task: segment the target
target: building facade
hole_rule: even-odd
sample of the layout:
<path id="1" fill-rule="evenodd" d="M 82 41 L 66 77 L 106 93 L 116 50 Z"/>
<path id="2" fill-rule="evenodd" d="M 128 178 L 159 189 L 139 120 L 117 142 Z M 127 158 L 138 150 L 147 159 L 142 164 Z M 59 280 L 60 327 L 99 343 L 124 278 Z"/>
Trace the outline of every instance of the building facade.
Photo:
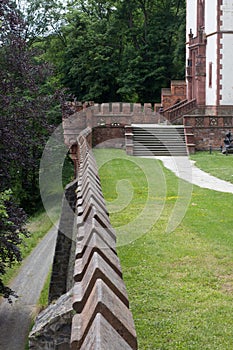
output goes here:
<path id="1" fill-rule="evenodd" d="M 227 108 L 233 105 L 233 0 L 187 0 L 187 16 L 186 25 L 187 31 L 186 54 L 186 60 L 187 94 L 188 100 L 196 99 L 198 107 L 205 106 Z"/>

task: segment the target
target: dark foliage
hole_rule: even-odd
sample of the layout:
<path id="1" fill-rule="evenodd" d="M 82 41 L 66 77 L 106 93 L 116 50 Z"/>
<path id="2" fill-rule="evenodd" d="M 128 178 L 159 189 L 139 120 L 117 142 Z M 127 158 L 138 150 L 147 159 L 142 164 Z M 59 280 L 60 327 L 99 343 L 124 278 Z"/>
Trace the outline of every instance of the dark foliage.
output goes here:
<path id="1" fill-rule="evenodd" d="M 5 191 L 0 194 L 0 295 L 2 295 L 10 301 L 8 302 L 12 302 L 11 297 L 16 295 L 9 287 L 5 286 L 2 280 L 2 276 L 6 273 L 6 268 L 10 267 L 13 263 L 17 261 L 21 261 L 21 254 L 18 246 L 22 243 L 23 237 L 27 237 L 28 233 L 25 227 L 27 217 L 23 210 L 16 205 L 15 204 L 12 197 L 12 193 L 9 191 Z"/>
<path id="2" fill-rule="evenodd" d="M 40 202 L 39 181 L 39 164 L 44 145 L 47 139 L 61 116 L 59 109 L 61 93 L 50 88 L 48 81 L 53 72 L 51 66 L 40 59 L 40 52 L 30 47 L 27 38 L 27 28 L 21 14 L 17 9 L 14 2 L 9 0 L 0 0 L 0 63 L 1 67 L 0 72 L 0 188 L 1 202 L 0 245 L 0 276 L 4 274 L 7 267 L 16 261 L 21 261 L 21 255 L 19 247 L 23 237 L 27 236 L 24 226 L 26 218 L 25 212 L 32 213 L 37 209 Z M 9 298 L 13 292 L 3 284 L 0 278 L 0 293 Z"/>

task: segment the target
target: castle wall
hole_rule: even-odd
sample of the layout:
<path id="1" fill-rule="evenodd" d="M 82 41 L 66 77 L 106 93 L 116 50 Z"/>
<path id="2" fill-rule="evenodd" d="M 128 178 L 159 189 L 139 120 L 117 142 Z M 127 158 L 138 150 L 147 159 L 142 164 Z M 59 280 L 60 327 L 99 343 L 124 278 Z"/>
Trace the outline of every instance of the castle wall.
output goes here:
<path id="1" fill-rule="evenodd" d="M 95 128 L 94 128 L 92 132 L 93 138 L 93 147 L 98 148 L 117 148 L 122 149 L 120 148 L 125 148 L 125 127 L 123 126 L 116 127 L 112 126 L 104 127 L 106 126 L 99 126 Z"/>
<path id="2" fill-rule="evenodd" d="M 223 140 L 226 134 L 231 128 L 233 120 L 233 113 L 229 111 L 229 115 L 221 115 L 220 116 L 203 114 L 200 113 L 195 115 L 188 115 L 184 116 L 184 123 L 185 129 L 187 134 L 193 135 L 193 139 L 195 144 L 195 149 L 199 151 L 209 150 L 211 146 L 212 149 L 220 150 L 220 147 L 223 146 Z M 221 110 L 218 111 L 221 114 Z"/>

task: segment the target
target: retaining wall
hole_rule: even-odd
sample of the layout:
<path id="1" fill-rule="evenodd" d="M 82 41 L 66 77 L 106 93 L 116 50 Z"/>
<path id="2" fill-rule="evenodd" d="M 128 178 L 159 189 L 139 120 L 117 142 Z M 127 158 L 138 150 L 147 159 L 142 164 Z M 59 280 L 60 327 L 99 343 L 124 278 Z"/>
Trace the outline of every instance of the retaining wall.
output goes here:
<path id="1" fill-rule="evenodd" d="M 116 237 L 115 232 L 111 225 L 102 192 L 96 163 L 87 139 L 90 143 L 91 128 L 88 128 L 79 134 L 76 144 L 78 172 L 77 179 L 67 187 L 63 202 L 63 208 L 59 228 L 50 289 L 50 300 L 54 301 L 38 316 L 30 336 L 30 349 L 42 350 L 53 349 L 66 350 L 70 349 L 81 350 L 124 350 L 137 349 L 137 339 L 132 315 L 130 310 L 128 297 L 125 285 L 123 281 L 120 263 L 116 250 Z M 72 272 L 73 278 L 71 283 L 68 277 Z"/>
<path id="2" fill-rule="evenodd" d="M 226 134 L 229 130 L 232 130 L 233 122 L 233 117 L 228 115 L 217 115 L 196 114 L 184 116 L 184 124 L 187 137 L 187 144 L 192 144 L 195 149 L 199 151 L 212 149 L 220 149 L 221 145 L 223 145 L 223 141 Z"/>

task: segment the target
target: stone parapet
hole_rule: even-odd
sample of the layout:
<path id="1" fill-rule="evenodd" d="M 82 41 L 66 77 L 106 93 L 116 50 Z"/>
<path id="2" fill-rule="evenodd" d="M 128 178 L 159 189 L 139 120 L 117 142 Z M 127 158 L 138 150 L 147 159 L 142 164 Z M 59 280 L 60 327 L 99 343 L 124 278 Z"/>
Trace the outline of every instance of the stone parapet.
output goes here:
<path id="1" fill-rule="evenodd" d="M 114 349 L 137 349 L 137 341 L 133 319 L 129 307 L 128 297 L 125 285 L 122 278 L 122 273 L 119 260 L 116 251 L 116 235 L 111 225 L 102 192 L 96 163 L 90 148 L 83 140 L 82 135 L 78 140 L 78 145 L 80 160 L 80 167 L 78 173 L 78 198 L 76 207 L 77 217 L 77 241 L 76 258 L 74 272 L 73 307 L 76 313 L 72 320 L 71 343 L 71 349 L 99 349 L 103 350 Z M 107 333 L 111 336 L 106 337 Z"/>
<path id="2" fill-rule="evenodd" d="M 76 107 L 72 105 L 73 114 L 67 115 L 66 113 L 63 119 L 64 142 L 71 150 L 71 155 L 75 165 L 77 162 L 76 155 L 76 150 L 77 138 L 82 131 L 88 127 L 93 130 L 93 139 L 89 135 L 89 144 L 93 143 L 93 146 L 112 148 L 125 148 L 125 142 L 124 127 L 133 124 L 155 124 L 164 121 L 164 118 L 158 112 L 158 107 L 154 111 L 154 106 L 150 103 L 146 103 L 142 105 L 138 103 L 130 104 L 132 103 L 115 103 L 93 104 L 80 110 L 79 111 L 80 105 L 78 102 Z"/>
<path id="3" fill-rule="evenodd" d="M 227 113 L 230 112 L 230 108 L 226 110 L 221 109 L 222 114 L 212 114 L 213 110 L 210 108 L 205 109 L 198 109 L 193 115 L 184 115 L 184 123 L 186 134 L 193 134 L 192 135 L 192 141 L 190 135 L 188 135 L 187 143 L 189 143 L 192 147 L 192 153 L 194 148 L 199 151 L 213 149 L 219 150 L 223 145 L 223 141 L 225 136 L 227 132 L 233 128 L 233 112 L 231 115 Z M 204 111 L 208 112 L 208 114 L 201 113 Z"/>
<path id="4" fill-rule="evenodd" d="M 137 350 L 137 338 L 132 314 L 129 308 L 129 300 L 123 278 L 119 259 L 116 250 L 116 234 L 111 225 L 108 212 L 102 192 L 97 165 L 88 140 L 91 131 L 89 127 L 79 133 L 76 146 L 77 170 L 77 179 L 67 187 L 64 196 L 55 255 L 53 266 L 49 298 L 51 303 L 37 318 L 30 336 L 30 350 L 45 350 L 49 349 L 102 350 Z M 71 284 L 66 280 L 72 274 L 73 278 Z"/>

